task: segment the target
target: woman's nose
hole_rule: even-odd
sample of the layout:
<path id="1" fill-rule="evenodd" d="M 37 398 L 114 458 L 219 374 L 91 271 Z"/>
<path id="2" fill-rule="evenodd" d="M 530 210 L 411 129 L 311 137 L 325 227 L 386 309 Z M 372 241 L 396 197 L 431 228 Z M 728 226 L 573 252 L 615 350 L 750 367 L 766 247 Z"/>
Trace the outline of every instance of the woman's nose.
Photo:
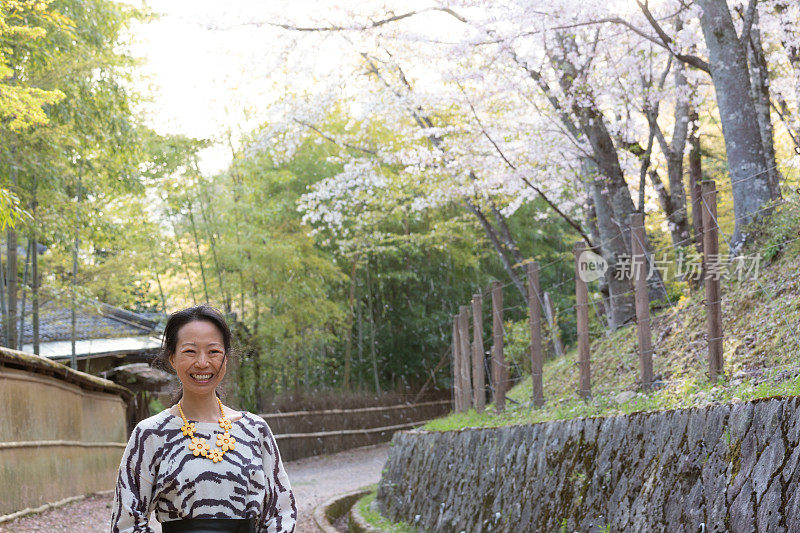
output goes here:
<path id="1" fill-rule="evenodd" d="M 209 359 L 206 353 L 201 351 L 197 358 L 195 363 L 197 367 L 204 368 L 209 365 Z"/>

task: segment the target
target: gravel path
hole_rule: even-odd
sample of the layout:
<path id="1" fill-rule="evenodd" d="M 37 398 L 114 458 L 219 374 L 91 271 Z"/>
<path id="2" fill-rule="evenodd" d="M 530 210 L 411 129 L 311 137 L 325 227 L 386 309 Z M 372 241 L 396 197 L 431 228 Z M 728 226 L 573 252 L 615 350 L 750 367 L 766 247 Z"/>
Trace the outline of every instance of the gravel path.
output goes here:
<path id="1" fill-rule="evenodd" d="M 333 497 L 378 482 L 388 453 L 388 444 L 380 444 L 329 455 L 303 459 L 285 464 L 298 506 L 298 525 L 295 533 L 317 533 L 318 529 L 313 524 L 312 513 L 316 506 Z M 0 533 L 107 533 L 113 495 L 94 496 L 50 510 L 25 517 L 0 525 Z M 152 520 L 153 530 L 160 533 L 158 523 Z"/>

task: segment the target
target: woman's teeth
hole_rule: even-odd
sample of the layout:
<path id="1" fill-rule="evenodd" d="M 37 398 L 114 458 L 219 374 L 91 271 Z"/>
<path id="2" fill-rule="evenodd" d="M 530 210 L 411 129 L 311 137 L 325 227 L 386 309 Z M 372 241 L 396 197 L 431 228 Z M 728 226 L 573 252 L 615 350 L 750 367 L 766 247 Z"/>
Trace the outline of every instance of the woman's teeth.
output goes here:
<path id="1" fill-rule="evenodd" d="M 207 373 L 209 374 L 190 374 L 190 375 L 194 380 L 199 381 L 208 381 L 212 378 L 213 374 Z"/>

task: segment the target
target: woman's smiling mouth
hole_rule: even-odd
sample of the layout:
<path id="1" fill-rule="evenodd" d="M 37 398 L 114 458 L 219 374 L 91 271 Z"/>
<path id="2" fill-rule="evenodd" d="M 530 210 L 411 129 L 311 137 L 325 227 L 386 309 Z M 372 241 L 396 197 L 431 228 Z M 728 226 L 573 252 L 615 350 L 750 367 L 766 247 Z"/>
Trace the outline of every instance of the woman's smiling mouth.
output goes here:
<path id="1" fill-rule="evenodd" d="M 194 380 L 198 382 L 203 383 L 207 382 L 211 380 L 214 374 L 212 373 L 194 373 L 189 375 Z"/>

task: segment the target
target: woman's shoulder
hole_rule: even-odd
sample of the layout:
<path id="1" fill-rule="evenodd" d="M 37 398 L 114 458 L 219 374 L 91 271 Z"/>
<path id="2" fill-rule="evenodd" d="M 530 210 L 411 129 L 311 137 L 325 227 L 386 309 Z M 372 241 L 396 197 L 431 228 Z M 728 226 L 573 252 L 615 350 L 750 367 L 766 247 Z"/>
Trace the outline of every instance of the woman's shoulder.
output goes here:
<path id="1" fill-rule="evenodd" d="M 140 421 L 136 426 L 133 433 L 139 433 L 157 431 L 162 429 L 169 424 L 170 420 L 174 415 L 169 412 L 169 408 Z"/>

